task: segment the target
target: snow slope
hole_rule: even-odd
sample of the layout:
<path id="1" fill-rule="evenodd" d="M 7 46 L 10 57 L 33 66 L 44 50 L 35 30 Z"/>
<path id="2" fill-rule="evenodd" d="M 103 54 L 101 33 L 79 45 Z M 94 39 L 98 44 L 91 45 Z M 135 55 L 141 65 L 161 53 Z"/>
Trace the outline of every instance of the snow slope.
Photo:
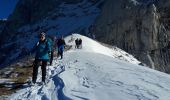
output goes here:
<path id="1" fill-rule="evenodd" d="M 7 99 L 12 100 L 72 100 L 169 100 L 170 96 L 170 76 L 167 74 L 150 69 L 146 67 L 140 66 L 138 65 L 139 61 L 138 61 L 130 55 L 117 48 L 113 47 L 114 48 L 108 48 L 100 44 L 99 43 L 88 38 L 77 34 L 73 34 L 73 41 L 70 40 L 71 36 L 66 37 L 67 44 L 73 45 L 72 49 L 66 52 L 65 52 L 63 61 L 58 59 L 54 61 L 53 66 L 48 66 L 48 74 L 47 85 L 36 85 L 31 87 L 26 84 L 24 88 L 16 93 L 8 97 Z M 82 37 L 83 43 L 83 49 L 74 49 L 74 39 Z M 39 74 L 38 82 L 42 81 L 40 80 L 41 76 Z"/>
<path id="2" fill-rule="evenodd" d="M 130 55 L 122 50 L 116 47 L 113 47 L 109 48 L 103 45 L 100 45 L 102 44 L 98 42 L 84 36 L 77 34 L 73 34 L 72 36 L 69 36 L 65 38 L 66 41 L 68 45 L 73 45 L 71 46 L 75 47 L 75 43 L 74 41 L 70 42 L 71 41 L 71 37 L 73 38 L 73 40 L 81 38 L 83 42 L 83 48 L 80 50 L 73 49 L 72 51 L 81 52 L 89 52 L 103 54 L 114 58 L 118 58 L 129 62 L 135 64 L 139 64 L 140 62 L 131 55 Z"/>

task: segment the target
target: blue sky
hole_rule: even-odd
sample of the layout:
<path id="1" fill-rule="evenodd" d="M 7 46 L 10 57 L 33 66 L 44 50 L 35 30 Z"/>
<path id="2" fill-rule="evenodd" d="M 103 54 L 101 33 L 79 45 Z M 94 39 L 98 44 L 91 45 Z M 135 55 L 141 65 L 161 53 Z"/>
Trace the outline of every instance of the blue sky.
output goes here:
<path id="1" fill-rule="evenodd" d="M 8 18 L 8 17 L 13 11 L 15 7 L 17 2 L 19 1 L 17 0 L 0 0 L 0 19 Z"/>

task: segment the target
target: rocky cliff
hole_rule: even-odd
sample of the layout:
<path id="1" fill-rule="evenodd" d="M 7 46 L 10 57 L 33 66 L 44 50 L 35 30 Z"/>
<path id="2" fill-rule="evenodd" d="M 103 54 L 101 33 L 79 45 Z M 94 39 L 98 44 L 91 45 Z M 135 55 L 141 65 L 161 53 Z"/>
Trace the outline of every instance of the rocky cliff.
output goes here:
<path id="1" fill-rule="evenodd" d="M 137 0 L 139 1 L 131 0 L 107 0 L 104 5 L 102 9 L 101 15 L 97 18 L 96 22 L 92 25 L 91 29 L 91 33 L 100 41 L 111 44 L 111 45 L 115 45 L 134 55 L 141 61 L 146 64 L 151 68 L 170 73 L 170 52 L 168 49 L 168 45 L 170 37 L 169 26 L 169 9 L 170 1 L 168 0 L 147 0 L 149 1 L 143 0 Z"/>

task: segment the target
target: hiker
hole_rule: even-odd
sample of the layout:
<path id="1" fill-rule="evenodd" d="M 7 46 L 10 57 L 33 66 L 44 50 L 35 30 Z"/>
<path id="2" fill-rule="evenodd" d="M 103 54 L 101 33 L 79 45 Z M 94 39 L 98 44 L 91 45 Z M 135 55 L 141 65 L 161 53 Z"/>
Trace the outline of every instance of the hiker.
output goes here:
<path id="1" fill-rule="evenodd" d="M 56 54 L 56 51 L 58 51 L 57 44 L 58 40 L 56 36 L 54 36 L 53 39 L 53 56 L 57 55 Z"/>
<path id="2" fill-rule="evenodd" d="M 57 43 L 58 49 L 58 53 L 57 57 L 61 56 L 61 60 L 63 57 L 63 52 L 66 44 L 64 39 L 63 36 L 62 37 L 58 39 Z"/>
<path id="3" fill-rule="evenodd" d="M 79 48 L 82 48 L 82 39 L 80 38 L 78 42 Z"/>
<path id="4" fill-rule="evenodd" d="M 75 41 L 75 45 L 76 43 L 75 48 L 78 48 L 78 41 L 79 43 L 78 37 Z"/>
<path id="5" fill-rule="evenodd" d="M 56 49 L 56 37 L 55 36 L 53 37 L 54 36 L 49 36 L 47 39 L 50 45 L 50 50 L 49 54 L 50 60 L 50 65 L 52 65 L 54 54 L 54 53 Z"/>
<path id="6" fill-rule="evenodd" d="M 46 68 L 48 60 L 49 62 L 49 57 L 48 53 L 51 51 L 50 48 L 50 44 L 47 40 L 45 36 L 45 34 L 43 31 L 39 36 L 39 43 L 38 41 L 34 47 L 33 46 L 32 52 L 35 52 L 36 53 L 35 58 L 33 69 L 32 83 L 35 84 L 36 82 L 38 72 L 38 68 L 39 68 L 41 61 L 42 63 L 42 67 L 41 65 L 42 73 L 42 80 L 43 84 L 45 84 L 46 72 Z"/>
<path id="7" fill-rule="evenodd" d="M 75 41 L 76 46 L 74 47 L 78 49 L 82 48 L 82 39 L 80 38 L 79 40 L 78 37 Z"/>

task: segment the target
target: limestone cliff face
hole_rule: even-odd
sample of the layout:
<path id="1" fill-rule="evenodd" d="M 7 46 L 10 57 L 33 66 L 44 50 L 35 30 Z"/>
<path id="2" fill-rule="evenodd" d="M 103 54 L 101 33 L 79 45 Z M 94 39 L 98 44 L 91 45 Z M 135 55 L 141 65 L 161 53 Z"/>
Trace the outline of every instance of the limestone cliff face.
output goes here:
<path id="1" fill-rule="evenodd" d="M 140 0 L 139 1 L 125 0 L 107 0 L 103 6 L 101 14 L 91 28 L 91 33 L 95 35 L 96 39 L 112 45 L 115 45 L 134 55 L 140 60 L 144 63 L 153 68 L 161 71 L 168 72 L 170 73 L 170 54 L 168 48 L 167 49 L 168 43 L 170 38 L 169 37 L 170 34 L 168 30 L 169 27 L 168 22 L 165 18 L 169 19 L 168 12 L 170 7 L 167 5 L 170 5 L 168 0 L 164 0 L 148 2 Z M 163 5 L 165 4 L 166 6 Z"/>
<path id="2" fill-rule="evenodd" d="M 53 11 L 53 10 L 57 9 L 58 6 L 62 3 L 70 4 L 82 2 L 84 0 L 20 0 L 17 5 L 13 13 L 8 19 L 8 20 L 13 22 L 15 25 L 12 27 L 19 27 L 26 24 L 30 24 L 35 23 L 40 20 L 48 16 L 49 16 L 49 12 Z M 98 0 L 88 0 L 94 2 Z"/>
<path id="3" fill-rule="evenodd" d="M 9 21 L 13 22 L 13 24 L 11 23 L 10 25 L 15 28 L 21 27 L 23 25 L 27 24 L 34 23 L 40 20 L 46 16 L 48 16 L 48 12 L 52 11 L 55 8 L 59 5 L 60 1 L 61 0 L 20 0 L 17 4 L 15 9 L 14 11 L 8 19 Z"/>
<path id="4" fill-rule="evenodd" d="M 55 10 L 56 11 L 58 11 L 55 9 L 57 9 L 59 5 L 63 3 L 68 4 L 72 4 L 82 2 L 85 0 L 19 0 L 15 8 L 13 13 L 8 17 L 8 24 L 6 26 L 8 31 L 5 30 L 5 33 L 11 33 L 9 34 L 14 33 L 14 35 L 17 31 L 16 30 L 21 27 L 27 24 L 33 24 L 47 17 L 51 16 L 50 13 L 51 12 Z M 99 0 L 87 0 L 90 2 L 94 2 L 94 3 Z M 54 12 L 56 13 L 58 12 Z"/>

